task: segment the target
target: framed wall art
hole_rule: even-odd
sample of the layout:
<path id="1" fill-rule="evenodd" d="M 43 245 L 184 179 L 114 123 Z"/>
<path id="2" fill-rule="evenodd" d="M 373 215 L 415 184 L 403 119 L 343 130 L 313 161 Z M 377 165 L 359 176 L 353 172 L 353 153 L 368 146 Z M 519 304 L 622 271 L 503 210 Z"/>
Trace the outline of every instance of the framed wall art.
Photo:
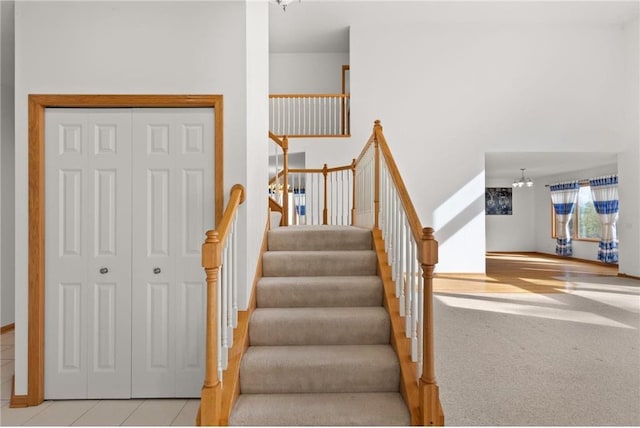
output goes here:
<path id="1" fill-rule="evenodd" d="M 485 194 L 485 215 L 512 215 L 513 210 L 512 203 L 512 188 L 500 187 L 487 187 Z"/>

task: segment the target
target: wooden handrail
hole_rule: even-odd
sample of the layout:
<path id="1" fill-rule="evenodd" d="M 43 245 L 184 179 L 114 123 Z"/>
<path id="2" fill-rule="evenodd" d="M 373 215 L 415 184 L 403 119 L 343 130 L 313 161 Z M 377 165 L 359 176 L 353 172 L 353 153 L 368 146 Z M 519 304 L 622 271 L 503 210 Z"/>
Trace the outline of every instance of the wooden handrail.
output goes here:
<path id="1" fill-rule="evenodd" d="M 219 272 L 222 265 L 222 252 L 231 228 L 232 223 L 239 206 L 245 199 L 245 190 L 242 185 L 237 184 L 232 187 L 229 201 L 216 230 L 207 231 L 207 237 L 202 247 L 202 265 L 206 274 L 207 291 L 206 314 L 206 342 L 205 375 L 204 383 L 201 392 L 201 402 L 198 420 L 201 425 L 219 425 L 221 416 L 220 410 L 221 406 L 222 389 L 220 380 L 218 376 L 217 315 L 217 284 Z"/>
<path id="2" fill-rule="evenodd" d="M 283 142 L 280 138 L 280 137 L 274 134 L 270 131 L 269 132 L 269 138 L 282 148 L 283 148 Z"/>
<path id="3" fill-rule="evenodd" d="M 379 230 L 378 218 L 380 207 L 380 158 L 383 157 L 388 171 L 407 219 L 414 240 L 417 245 L 417 260 L 421 268 L 424 287 L 423 298 L 423 312 L 424 316 L 422 329 L 423 339 L 422 355 L 423 370 L 418 383 L 419 389 L 419 416 L 421 425 L 444 425 L 444 415 L 439 397 L 439 388 L 437 384 L 435 373 L 435 359 L 433 329 L 433 273 L 438 260 L 438 243 L 434 237 L 434 228 L 423 228 L 384 135 L 380 121 L 376 119 L 372 134 L 354 164 L 356 168 L 373 144 L 375 152 L 373 156 L 375 164 L 373 206 L 374 204 L 374 230 Z"/>
<path id="4" fill-rule="evenodd" d="M 378 142 L 381 151 L 386 163 L 393 182 L 399 194 L 402 205 L 407 215 L 407 217 L 415 242 L 420 242 L 423 228 L 420 221 L 400 173 L 383 133 L 383 129 L 379 120 L 375 120 L 373 135 L 374 140 Z"/>

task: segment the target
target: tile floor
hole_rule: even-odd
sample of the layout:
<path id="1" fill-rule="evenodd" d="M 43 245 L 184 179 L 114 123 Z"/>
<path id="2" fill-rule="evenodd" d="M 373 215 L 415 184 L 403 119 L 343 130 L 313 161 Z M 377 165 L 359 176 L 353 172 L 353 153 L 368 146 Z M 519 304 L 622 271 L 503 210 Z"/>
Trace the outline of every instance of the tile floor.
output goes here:
<path id="1" fill-rule="evenodd" d="M 17 408 L 13 409 L 9 407 L 14 369 L 14 331 L 0 335 L 1 364 L 0 415 L 0 425 L 5 426 L 167 426 L 193 426 L 199 403 L 199 399 L 159 399 L 105 400 L 74 400 L 46 401 L 37 407 Z"/>

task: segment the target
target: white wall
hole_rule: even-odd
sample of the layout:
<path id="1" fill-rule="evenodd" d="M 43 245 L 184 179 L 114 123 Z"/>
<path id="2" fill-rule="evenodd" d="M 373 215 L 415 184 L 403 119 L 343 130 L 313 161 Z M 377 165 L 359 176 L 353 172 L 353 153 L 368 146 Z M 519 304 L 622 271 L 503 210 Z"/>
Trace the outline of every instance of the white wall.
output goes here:
<path id="1" fill-rule="evenodd" d="M 246 141 L 245 145 L 247 165 L 245 172 L 248 196 L 244 213 L 246 220 L 240 224 L 246 224 L 247 260 L 251 261 L 247 266 L 246 286 L 244 290 L 239 291 L 240 307 L 244 309 L 248 306 L 250 288 L 254 277 L 256 264 L 261 246 L 267 219 L 266 183 L 268 183 L 268 156 L 269 106 L 268 101 L 269 89 L 268 2 L 247 2 L 246 29 L 247 44 L 246 55 L 247 66 L 246 71 L 247 92 Z"/>
<path id="2" fill-rule="evenodd" d="M 628 83 L 628 89 L 626 93 L 628 106 L 628 122 L 636 122 L 636 127 L 628 130 L 627 136 L 631 147 L 618 155 L 619 178 L 620 215 L 618 225 L 618 233 L 620 237 L 619 252 L 619 272 L 640 277 L 640 167 L 640 124 L 640 110 L 638 105 L 640 98 L 639 70 L 640 54 L 640 32 L 637 18 L 625 27 L 625 46 L 628 63 L 625 72 L 625 78 Z"/>
<path id="3" fill-rule="evenodd" d="M 265 83 L 247 86 L 249 53 L 257 54 L 264 46 L 257 41 L 257 37 L 265 37 L 263 28 L 255 32 L 247 30 L 246 25 L 258 23 L 262 6 L 248 6 L 244 1 L 194 2 L 181 1 L 103 2 L 17 2 L 16 7 L 16 100 L 15 104 L 16 144 L 15 162 L 16 200 L 16 335 L 15 394 L 26 394 L 27 328 L 27 194 L 27 97 L 29 93 L 164 94 L 224 94 L 224 128 L 225 198 L 233 184 L 242 182 L 247 188 L 248 198 L 238 227 L 239 231 L 252 231 L 254 226 L 247 226 L 254 218 L 266 222 L 264 195 L 248 179 L 250 169 L 262 161 L 266 172 L 267 157 L 260 161 L 261 152 L 249 154 L 247 139 L 254 136 L 267 120 L 264 109 L 257 106 L 262 100 Z M 239 279 L 241 284 L 251 284 L 257 260 L 255 248 L 245 248 L 255 240 L 240 233 L 239 253 L 248 255 L 239 259 Z M 250 63 L 255 69 L 251 73 L 269 73 L 263 55 Z M 263 227 L 255 222 L 261 236 Z M 251 219 L 247 215 L 247 209 L 251 209 Z"/>
<path id="4" fill-rule="evenodd" d="M 587 179 L 605 175 L 617 174 L 617 165 L 606 165 L 601 167 L 588 169 L 538 178 L 536 184 L 540 183 L 535 189 L 535 251 L 550 254 L 555 254 L 556 243 L 556 239 L 552 238 L 552 222 L 550 190 L 543 184 L 554 184 L 569 181 Z M 597 261 L 598 247 L 598 242 L 573 240 L 572 243 L 574 258 Z M 628 236 L 622 236 L 619 235 L 620 242 L 628 240 Z M 621 203 L 621 211 L 625 204 Z"/>
<path id="5" fill-rule="evenodd" d="M 14 260 L 14 207 L 12 202 L 14 198 L 14 168 L 13 164 L 14 152 L 14 43 L 14 1 L 0 1 L 0 8 L 0 149 L 0 299 L 1 303 L 0 312 L 0 325 L 4 326 L 13 323 L 15 318 Z"/>
<path id="6" fill-rule="evenodd" d="M 535 238 L 536 232 L 535 227 L 535 188 L 513 188 L 509 179 L 486 178 L 486 187 L 503 187 L 512 188 L 512 215 L 485 215 L 486 233 L 486 251 L 526 252 L 535 251 Z"/>
<path id="7" fill-rule="evenodd" d="M 423 225 L 434 225 L 440 245 L 439 272 L 483 272 L 485 268 L 484 153 L 530 151 L 532 147 L 538 152 L 608 151 L 616 153 L 629 151 L 636 142 L 625 137 L 638 123 L 628 118 L 628 76 L 624 75 L 628 63 L 625 32 L 619 25 L 558 23 L 550 24 L 527 22 L 519 24 L 499 21 L 484 23 L 415 23 L 413 5 L 386 12 L 383 32 L 375 24 L 381 21 L 377 3 L 370 3 L 359 21 L 351 24 L 350 51 L 352 107 L 352 140 L 360 144 L 370 132 L 369 123 L 380 118 Z M 509 7 L 512 12 L 523 4 L 514 2 L 495 2 L 493 8 Z M 638 170 L 637 155 L 628 167 Z M 442 2 L 428 4 L 435 9 L 446 6 Z M 544 7 L 552 8 L 555 4 L 545 3 Z"/>
<path id="8" fill-rule="evenodd" d="M 349 65 L 349 53 L 271 53 L 269 65 L 269 90 L 270 94 L 289 93 L 334 94 L 341 93 L 342 87 L 342 65 Z M 289 151 L 306 153 L 306 168 L 320 168 L 326 162 L 330 167 L 349 164 L 354 156 L 344 147 L 349 147 L 350 138 L 290 138 L 289 143 Z M 366 140 L 359 142 L 362 147 Z"/>
<path id="9" fill-rule="evenodd" d="M 271 53 L 269 66 L 270 70 L 270 76 L 269 87 L 270 93 L 318 93 L 337 94 L 342 92 L 342 65 L 349 65 L 349 53 Z"/>

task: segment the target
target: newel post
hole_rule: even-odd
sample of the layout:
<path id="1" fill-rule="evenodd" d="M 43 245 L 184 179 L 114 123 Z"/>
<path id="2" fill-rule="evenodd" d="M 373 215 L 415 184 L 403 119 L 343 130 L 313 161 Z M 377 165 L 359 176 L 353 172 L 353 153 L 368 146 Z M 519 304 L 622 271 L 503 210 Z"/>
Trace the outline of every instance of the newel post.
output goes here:
<path id="1" fill-rule="evenodd" d="M 351 225 L 355 225 L 356 223 L 356 159 L 353 159 L 352 162 L 351 166 L 352 176 L 352 185 L 353 189 L 352 194 L 352 198 L 351 221 Z"/>
<path id="2" fill-rule="evenodd" d="M 324 178 L 324 189 L 323 210 L 323 225 L 327 225 L 328 223 L 328 211 L 327 204 L 328 206 L 327 189 L 327 185 L 328 167 L 326 163 L 325 163 L 322 171 Z"/>
<path id="3" fill-rule="evenodd" d="M 433 235 L 435 229 L 428 227 L 423 229 L 419 249 L 419 255 L 424 279 L 423 306 L 424 313 L 423 322 L 423 364 L 422 375 L 419 381 L 420 395 L 420 407 L 423 426 L 434 425 L 444 425 L 444 417 L 439 398 L 439 391 L 435 375 L 435 368 L 433 322 L 433 272 L 438 260 L 438 244 Z"/>
<path id="4" fill-rule="evenodd" d="M 288 165 L 288 137 L 284 136 L 282 141 L 283 157 L 283 168 L 284 172 L 283 183 L 283 221 L 282 226 L 289 226 L 289 203 L 288 180 L 288 176 L 289 172 Z"/>
<path id="5" fill-rule="evenodd" d="M 221 247 L 218 232 L 214 230 L 206 232 L 207 237 L 202 247 L 202 264 L 206 273 L 207 292 L 206 313 L 206 349 L 205 378 L 201 393 L 200 420 L 200 425 L 219 425 L 221 417 L 221 385 L 218 375 L 218 342 L 216 321 L 217 317 L 217 281 L 220 267 L 222 263 L 221 256 Z"/>
<path id="6" fill-rule="evenodd" d="M 380 120 L 376 120 L 374 124 L 374 131 L 373 129 L 374 137 L 374 166 L 375 170 L 374 183 L 374 229 L 379 229 L 379 219 L 380 197 L 380 146 L 379 136 L 382 132 L 382 128 Z"/>

